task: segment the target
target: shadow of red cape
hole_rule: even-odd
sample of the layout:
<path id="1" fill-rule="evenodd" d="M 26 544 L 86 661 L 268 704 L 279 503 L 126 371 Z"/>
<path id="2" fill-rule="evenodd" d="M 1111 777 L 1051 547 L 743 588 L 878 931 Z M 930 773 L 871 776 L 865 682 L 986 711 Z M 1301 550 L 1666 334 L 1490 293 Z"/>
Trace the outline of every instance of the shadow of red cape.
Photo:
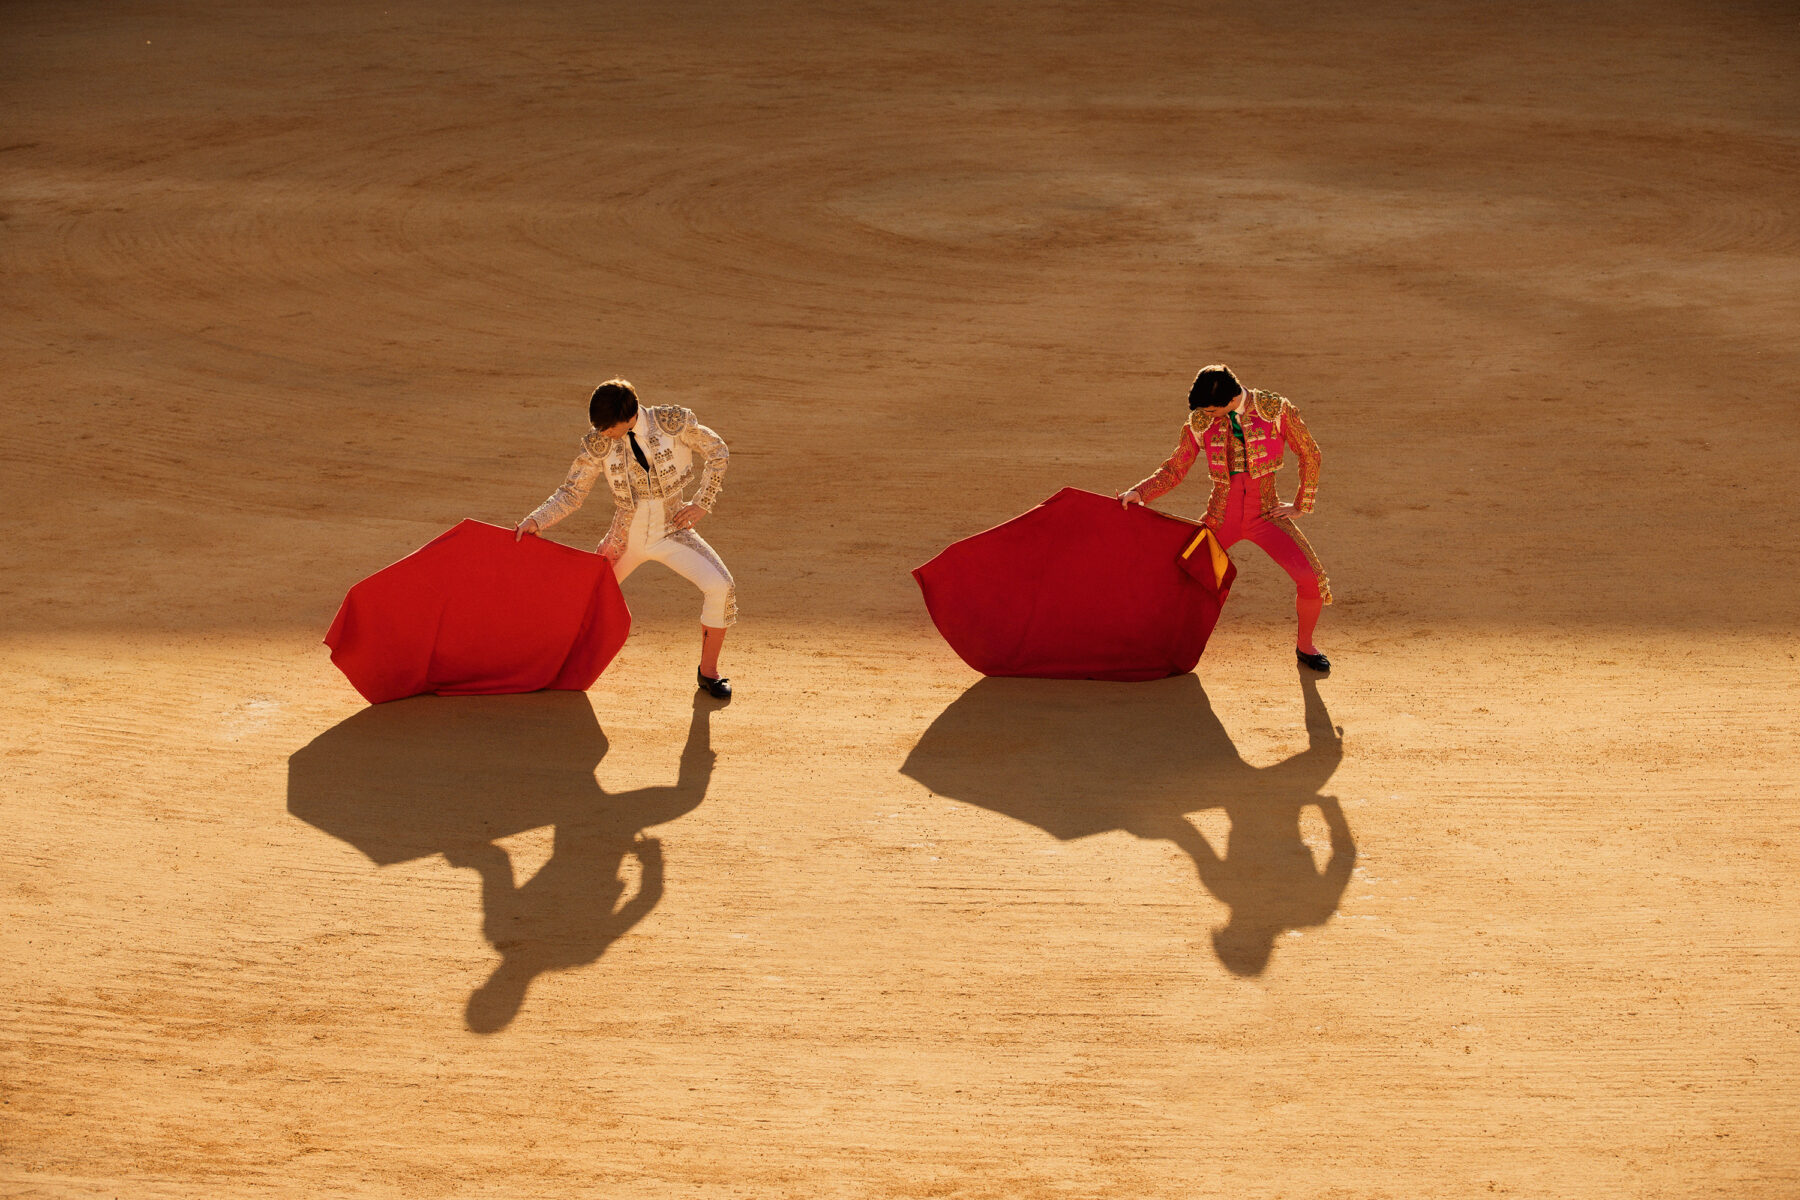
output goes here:
<path id="1" fill-rule="evenodd" d="M 1115 831 L 1172 843 L 1190 858 L 1205 889 L 1230 909 L 1230 919 L 1211 936 L 1219 961 L 1237 975 L 1261 974 L 1285 931 L 1323 924 L 1334 916 L 1356 861 L 1356 845 L 1340 802 L 1324 790 L 1344 756 L 1341 732 L 1333 725 L 1314 678 L 1296 668 L 1304 703 L 1307 746 L 1275 764 L 1256 768 L 1242 759 L 1196 676 L 1186 675 L 1127 688 L 1102 683 L 980 679 L 937 717 L 910 753 L 900 771 L 935 794 L 1003 814 L 1067 842 Z M 1301 813 L 1316 808 L 1329 830 L 1330 850 L 1317 859 L 1301 837 Z M 1222 810 L 1230 822 L 1225 844 L 1213 844 L 1188 817 L 1209 809 Z"/>

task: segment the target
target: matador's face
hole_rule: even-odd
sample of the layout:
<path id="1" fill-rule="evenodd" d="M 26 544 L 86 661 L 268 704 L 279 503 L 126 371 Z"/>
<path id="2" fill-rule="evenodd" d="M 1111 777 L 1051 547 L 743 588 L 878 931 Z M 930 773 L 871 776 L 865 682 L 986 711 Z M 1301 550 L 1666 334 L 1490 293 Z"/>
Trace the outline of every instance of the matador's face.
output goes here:
<path id="1" fill-rule="evenodd" d="M 1207 416 L 1208 420 L 1213 419 L 1222 414 L 1240 411 L 1248 399 L 1248 391 L 1240 391 L 1232 401 L 1220 407 L 1202 407 L 1199 411 Z"/>

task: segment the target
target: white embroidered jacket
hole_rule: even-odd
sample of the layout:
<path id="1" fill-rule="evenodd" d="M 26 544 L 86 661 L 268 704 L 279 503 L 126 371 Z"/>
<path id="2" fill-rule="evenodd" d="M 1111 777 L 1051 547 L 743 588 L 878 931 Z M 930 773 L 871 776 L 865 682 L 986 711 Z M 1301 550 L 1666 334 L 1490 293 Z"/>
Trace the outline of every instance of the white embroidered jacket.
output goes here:
<path id="1" fill-rule="evenodd" d="M 692 411 L 679 405 L 643 406 L 634 427 L 651 468 L 647 472 L 638 468 L 631 451 L 629 437 L 610 439 L 593 430 L 582 439 L 582 448 L 563 483 L 530 516 L 542 530 L 550 528 L 578 509 L 600 475 L 605 475 L 616 505 L 611 525 L 597 551 L 615 561 L 623 551 L 633 515 L 642 500 L 666 500 L 679 505 L 686 490 L 698 481 L 696 493 L 687 501 L 711 512 L 720 492 L 729 455 L 725 441 L 711 429 L 700 424 Z"/>

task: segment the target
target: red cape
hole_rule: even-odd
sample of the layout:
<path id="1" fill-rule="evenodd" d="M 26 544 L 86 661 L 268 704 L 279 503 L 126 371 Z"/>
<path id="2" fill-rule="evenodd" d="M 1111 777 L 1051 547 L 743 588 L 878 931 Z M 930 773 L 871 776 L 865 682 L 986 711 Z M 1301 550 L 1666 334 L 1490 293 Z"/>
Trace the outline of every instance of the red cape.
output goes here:
<path id="1" fill-rule="evenodd" d="M 1229 591 L 1236 570 L 1216 543 L 1195 542 L 1201 528 L 1194 523 L 1068 487 L 1020 517 L 952 545 L 913 572 L 937 629 L 962 659 L 984 675 L 1137 681 L 1184 674 L 1195 668 Z"/>
<path id="2" fill-rule="evenodd" d="M 593 684 L 626 641 L 631 617 L 607 559 L 529 535 L 516 543 L 513 531 L 466 519 L 424 547 L 350 588 L 325 639 L 333 661 L 371 704 L 429 692 L 442 695 L 515 693 L 547 689 L 585 690 Z"/>

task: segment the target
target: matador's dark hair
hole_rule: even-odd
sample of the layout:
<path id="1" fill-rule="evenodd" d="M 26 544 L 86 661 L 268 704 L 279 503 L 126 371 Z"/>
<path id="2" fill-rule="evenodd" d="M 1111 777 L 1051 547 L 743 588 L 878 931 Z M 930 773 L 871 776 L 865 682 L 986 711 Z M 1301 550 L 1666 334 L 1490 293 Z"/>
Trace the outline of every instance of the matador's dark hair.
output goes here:
<path id="1" fill-rule="evenodd" d="M 624 421 L 635 419 L 639 406 L 638 396 L 632 384 L 623 378 L 613 378 L 599 385 L 592 394 L 589 405 L 590 421 L 595 429 L 603 430 L 608 429 Z"/>
<path id="2" fill-rule="evenodd" d="M 1229 367 L 1223 364 L 1212 364 L 1202 368 L 1196 377 L 1188 396 L 1189 410 L 1222 407 L 1232 402 L 1244 389 Z"/>

